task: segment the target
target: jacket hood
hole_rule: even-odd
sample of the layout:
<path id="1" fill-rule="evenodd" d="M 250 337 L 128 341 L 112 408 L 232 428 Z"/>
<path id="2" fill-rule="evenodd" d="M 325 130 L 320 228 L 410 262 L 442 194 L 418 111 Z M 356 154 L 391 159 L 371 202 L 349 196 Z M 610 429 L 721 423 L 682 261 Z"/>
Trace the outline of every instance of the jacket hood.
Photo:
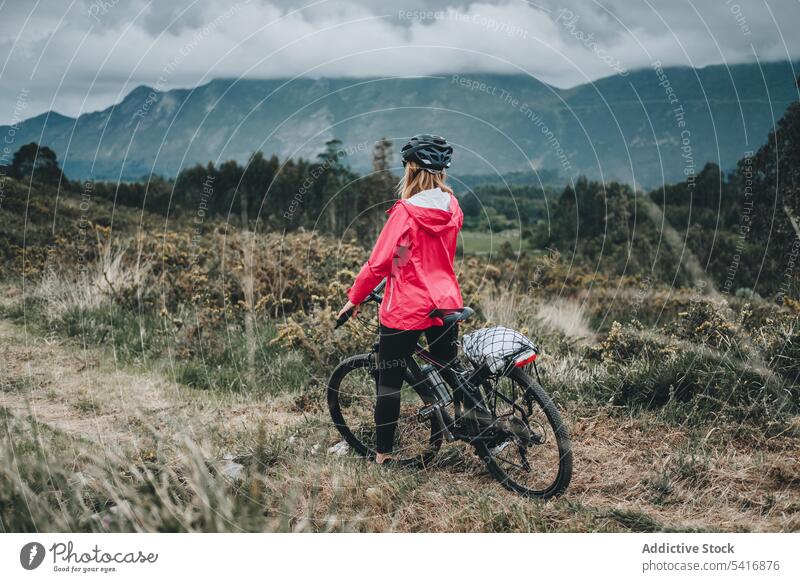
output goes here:
<path id="1" fill-rule="evenodd" d="M 460 229 L 463 218 L 463 214 L 457 201 L 453 195 L 438 188 L 417 193 L 406 200 L 398 201 L 398 204 L 402 204 L 412 218 L 424 229 L 432 233 L 440 233 L 451 228 Z"/>

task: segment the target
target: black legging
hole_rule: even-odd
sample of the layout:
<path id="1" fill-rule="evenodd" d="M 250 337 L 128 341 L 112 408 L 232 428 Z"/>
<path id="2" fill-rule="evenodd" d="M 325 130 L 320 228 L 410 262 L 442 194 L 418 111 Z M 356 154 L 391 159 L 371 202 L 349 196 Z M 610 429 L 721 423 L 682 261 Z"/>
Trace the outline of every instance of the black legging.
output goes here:
<path id="1" fill-rule="evenodd" d="M 448 326 L 434 326 L 424 330 L 397 330 L 381 325 L 379 343 L 377 396 L 375 410 L 376 436 L 376 450 L 380 453 L 388 453 L 392 451 L 394 436 L 400 412 L 401 399 L 400 393 L 408 360 L 415 348 L 422 332 L 425 332 L 430 353 L 440 362 L 449 363 L 457 357 L 458 325 L 454 323 Z"/>

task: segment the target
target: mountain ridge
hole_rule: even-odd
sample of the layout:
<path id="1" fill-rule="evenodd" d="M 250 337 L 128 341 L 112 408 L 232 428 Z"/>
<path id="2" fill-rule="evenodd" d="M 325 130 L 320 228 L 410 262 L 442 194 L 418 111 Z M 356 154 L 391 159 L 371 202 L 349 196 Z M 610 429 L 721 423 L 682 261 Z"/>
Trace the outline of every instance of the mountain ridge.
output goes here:
<path id="1" fill-rule="evenodd" d="M 172 177 L 191 164 L 234 159 L 242 163 L 258 148 L 267 156 L 314 158 L 330 138 L 340 139 L 355 170 L 369 170 L 372 144 L 383 136 L 395 141 L 395 165 L 400 141 L 413 132 L 432 131 L 445 135 L 458 147 L 457 168 L 462 174 L 488 174 L 535 169 L 558 170 L 563 179 L 583 175 L 653 186 L 665 181 L 677 181 L 709 160 L 729 169 L 748 151 L 764 141 L 775 120 L 797 96 L 794 73 L 798 63 L 779 61 L 774 63 L 664 68 L 661 75 L 654 69 L 640 69 L 563 90 L 526 75 L 468 74 L 380 78 L 214 79 L 195 87 L 159 91 L 145 84 L 133 88 L 118 104 L 74 118 L 52 111 L 19 122 L 15 129 L 15 144 L 36 141 L 57 151 L 67 175 L 74 178 L 138 178 L 151 172 Z M 681 158 L 682 132 L 688 128 L 694 168 L 688 168 Z M 676 103 L 684 108 L 685 128 L 677 123 L 674 111 Z M 665 86 L 670 87 L 677 101 L 672 103 Z"/>

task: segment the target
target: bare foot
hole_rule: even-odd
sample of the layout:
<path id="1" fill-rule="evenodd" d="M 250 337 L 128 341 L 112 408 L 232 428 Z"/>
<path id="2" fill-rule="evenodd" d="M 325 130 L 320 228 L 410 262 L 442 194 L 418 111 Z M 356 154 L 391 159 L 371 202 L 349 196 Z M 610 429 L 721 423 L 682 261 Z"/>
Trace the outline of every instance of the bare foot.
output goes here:
<path id="1" fill-rule="evenodd" d="M 375 460 L 377 464 L 383 464 L 386 460 L 390 461 L 394 460 L 390 453 L 376 453 L 376 455 Z"/>

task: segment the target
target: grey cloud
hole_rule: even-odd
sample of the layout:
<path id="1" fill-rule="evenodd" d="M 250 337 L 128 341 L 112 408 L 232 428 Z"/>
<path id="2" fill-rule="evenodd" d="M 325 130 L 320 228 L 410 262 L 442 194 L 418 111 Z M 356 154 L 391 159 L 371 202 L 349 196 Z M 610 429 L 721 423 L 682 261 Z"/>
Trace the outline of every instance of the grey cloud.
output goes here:
<path id="1" fill-rule="evenodd" d="M 52 108 L 68 116 L 108 106 L 140 83 L 167 88 L 194 85 L 217 77 L 360 76 L 411 75 L 456 72 L 526 72 L 562 88 L 615 73 L 618 68 L 633 69 L 647 66 L 656 59 L 667 65 L 703 66 L 715 63 L 800 58 L 800 43 L 792 29 L 800 19 L 800 4 L 794 2 L 739 0 L 627 1 L 529 0 L 484 1 L 412 0 L 332 0 L 325 2 L 247 0 L 217 1 L 79 0 L 72 4 L 49 0 L 34 3 L 6 0 L 0 12 L 0 124 L 10 120 L 21 90 L 27 90 L 26 117 Z"/>

